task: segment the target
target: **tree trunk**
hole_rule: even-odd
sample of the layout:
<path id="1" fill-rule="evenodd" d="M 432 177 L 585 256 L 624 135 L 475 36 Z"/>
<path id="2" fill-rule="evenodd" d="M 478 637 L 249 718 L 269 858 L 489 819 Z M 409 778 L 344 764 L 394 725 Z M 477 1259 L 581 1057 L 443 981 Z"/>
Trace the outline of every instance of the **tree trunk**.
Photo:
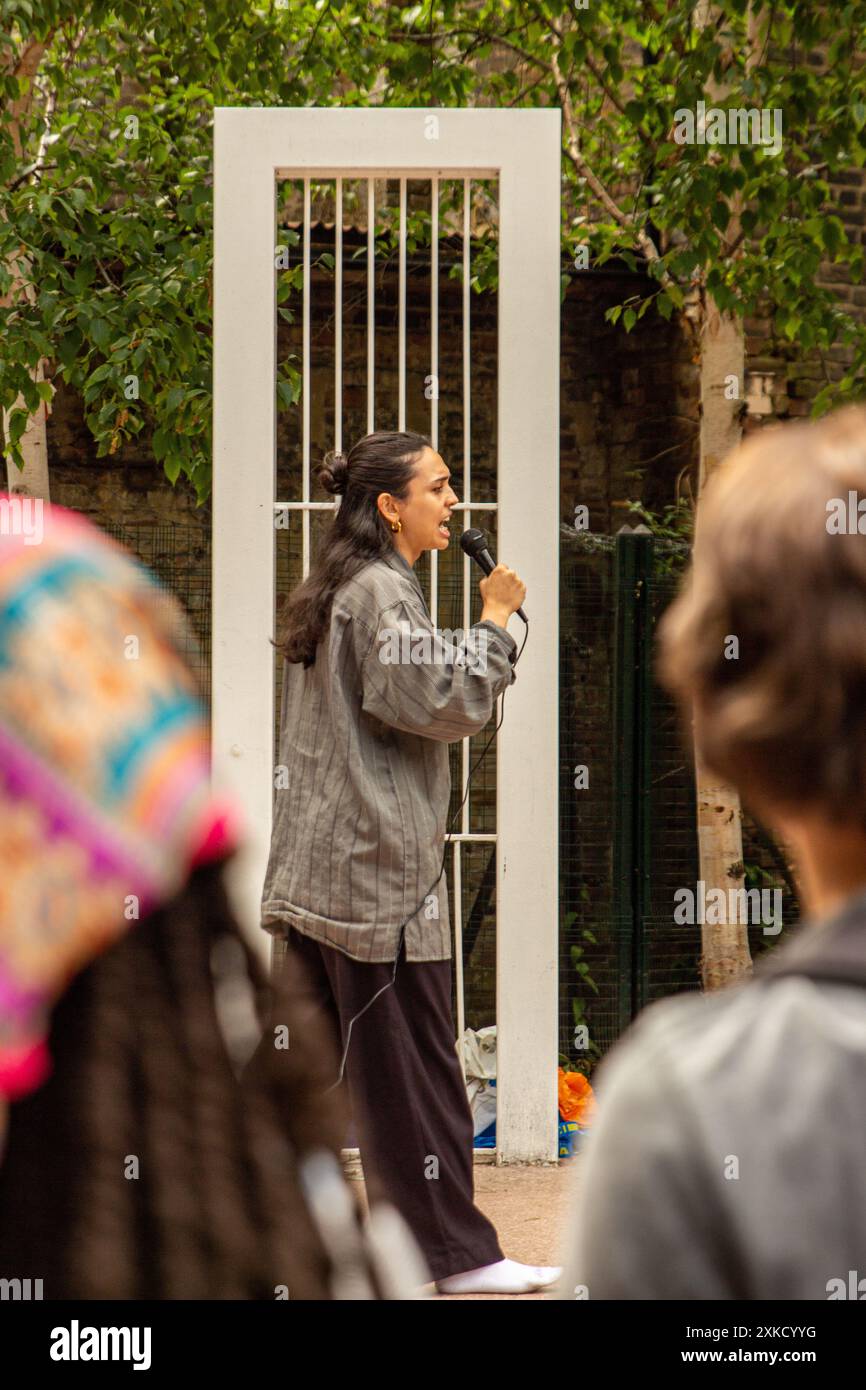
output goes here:
<path id="1" fill-rule="evenodd" d="M 705 295 L 700 325 L 700 378 L 701 414 L 698 494 L 713 470 L 741 440 L 741 406 L 745 397 L 745 356 L 742 320 L 720 311 L 709 294 Z M 741 802 L 736 788 L 713 777 L 695 751 L 695 767 L 700 877 L 707 893 L 720 888 L 729 904 L 729 890 L 744 888 Z M 723 925 L 702 923 L 701 977 L 704 991 L 714 991 L 750 974 L 753 969 L 746 923 L 728 921 Z M 716 7 L 702 2 L 695 11 L 695 22 L 701 26 L 715 19 Z M 739 229 L 739 198 L 732 201 L 732 218 L 726 234 L 730 243 Z M 758 51 L 758 38 L 753 15 L 749 14 L 750 58 Z M 707 92 L 712 99 L 721 99 L 725 92 L 710 79 Z"/>
<path id="2" fill-rule="evenodd" d="M 47 447 L 47 409 L 45 401 L 40 401 L 38 410 L 30 417 L 19 443 L 24 459 L 23 470 L 10 458 L 6 459 L 7 491 L 11 493 L 50 501 L 49 478 Z M 41 359 L 33 377 L 34 381 L 44 380 L 44 363 Z M 8 438 L 10 412 L 3 411 L 4 438 Z M 19 397 L 15 405 L 24 409 L 23 398 Z"/>
<path id="3" fill-rule="evenodd" d="M 741 394 L 744 369 L 744 347 L 741 322 L 720 313 L 708 297 L 701 335 L 701 417 L 699 489 L 715 467 L 740 440 L 739 400 L 725 398 L 725 377 L 736 379 Z M 722 889 L 727 903 L 729 889 L 743 887 L 742 815 L 738 790 L 713 778 L 695 753 L 695 765 L 700 875 L 707 893 L 712 889 Z M 702 924 L 701 980 L 705 991 L 716 990 L 750 973 L 752 965 L 746 924 L 728 921 L 725 925 Z"/>

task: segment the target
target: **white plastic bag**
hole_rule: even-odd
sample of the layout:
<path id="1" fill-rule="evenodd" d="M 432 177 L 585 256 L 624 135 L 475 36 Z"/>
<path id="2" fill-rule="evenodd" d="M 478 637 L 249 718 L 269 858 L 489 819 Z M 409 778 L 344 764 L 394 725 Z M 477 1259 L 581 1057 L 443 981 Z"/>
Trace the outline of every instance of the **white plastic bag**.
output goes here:
<path id="1" fill-rule="evenodd" d="M 496 1120 L 496 1025 L 477 1030 L 465 1029 L 463 1036 L 463 1055 L 468 1097 L 473 1116 L 473 1129 L 475 1138 L 482 1133 Z M 459 1040 L 456 1045 L 460 1051 Z"/>

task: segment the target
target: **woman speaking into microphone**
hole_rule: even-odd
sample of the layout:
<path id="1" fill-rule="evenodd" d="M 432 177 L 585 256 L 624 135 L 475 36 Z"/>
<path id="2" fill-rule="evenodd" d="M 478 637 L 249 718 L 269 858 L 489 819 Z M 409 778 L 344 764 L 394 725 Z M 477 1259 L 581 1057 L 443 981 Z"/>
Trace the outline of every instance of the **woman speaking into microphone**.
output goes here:
<path id="1" fill-rule="evenodd" d="M 508 619 L 524 601 L 525 584 L 503 564 L 479 582 L 483 605 L 480 622 L 455 646 L 436 631 L 413 567 L 423 551 L 448 548 L 454 495 L 448 468 L 425 436 L 409 432 L 375 432 L 359 440 L 347 456 L 329 454 L 319 472 L 325 490 L 342 497 L 332 527 L 307 577 L 289 597 L 277 646 L 285 661 L 272 838 L 262 900 L 262 925 L 306 962 L 309 985 L 335 1024 L 369 1196 L 390 1201 L 407 1220 L 440 1292 L 523 1293 L 554 1283 L 560 1271 L 523 1265 L 504 1258 L 495 1229 L 473 1203 L 473 1120 L 456 1051 L 451 1003 L 451 935 L 444 855 L 450 788 L 448 745 L 485 728 L 498 697 L 514 680 L 515 641 L 507 631 Z"/>

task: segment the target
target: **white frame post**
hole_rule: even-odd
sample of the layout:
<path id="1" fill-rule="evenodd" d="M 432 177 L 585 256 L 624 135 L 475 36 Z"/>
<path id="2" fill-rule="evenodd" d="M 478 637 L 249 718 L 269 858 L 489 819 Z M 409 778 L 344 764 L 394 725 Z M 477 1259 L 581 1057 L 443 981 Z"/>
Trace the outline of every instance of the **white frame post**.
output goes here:
<path id="1" fill-rule="evenodd" d="M 248 839 L 232 888 L 248 937 L 266 958 L 269 941 L 258 920 L 270 839 L 274 761 L 273 603 L 275 572 L 276 323 L 274 246 L 277 178 L 498 178 L 499 186 L 498 554 L 525 578 L 531 632 L 498 738 L 497 799 L 497 1162 L 555 1161 L 558 1153 L 557 1096 L 558 1030 L 558 621 L 560 208 L 561 120 L 559 109 L 337 108 L 217 108 L 214 114 L 214 379 L 212 738 L 214 780 L 235 794 L 244 814 Z M 509 626 L 521 642 L 523 625 L 515 616 Z"/>

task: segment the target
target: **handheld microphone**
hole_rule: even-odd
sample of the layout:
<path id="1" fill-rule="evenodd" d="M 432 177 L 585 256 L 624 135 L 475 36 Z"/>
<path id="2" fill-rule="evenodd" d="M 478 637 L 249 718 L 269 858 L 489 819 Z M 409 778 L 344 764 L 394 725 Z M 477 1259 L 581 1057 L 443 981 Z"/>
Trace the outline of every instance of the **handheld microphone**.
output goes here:
<path id="1" fill-rule="evenodd" d="M 495 567 L 496 563 L 489 551 L 486 535 L 478 529 L 472 528 L 463 532 L 460 539 L 460 545 L 464 552 L 481 567 L 488 576 Z M 517 615 L 528 625 L 528 620 L 521 606 L 516 611 Z"/>

